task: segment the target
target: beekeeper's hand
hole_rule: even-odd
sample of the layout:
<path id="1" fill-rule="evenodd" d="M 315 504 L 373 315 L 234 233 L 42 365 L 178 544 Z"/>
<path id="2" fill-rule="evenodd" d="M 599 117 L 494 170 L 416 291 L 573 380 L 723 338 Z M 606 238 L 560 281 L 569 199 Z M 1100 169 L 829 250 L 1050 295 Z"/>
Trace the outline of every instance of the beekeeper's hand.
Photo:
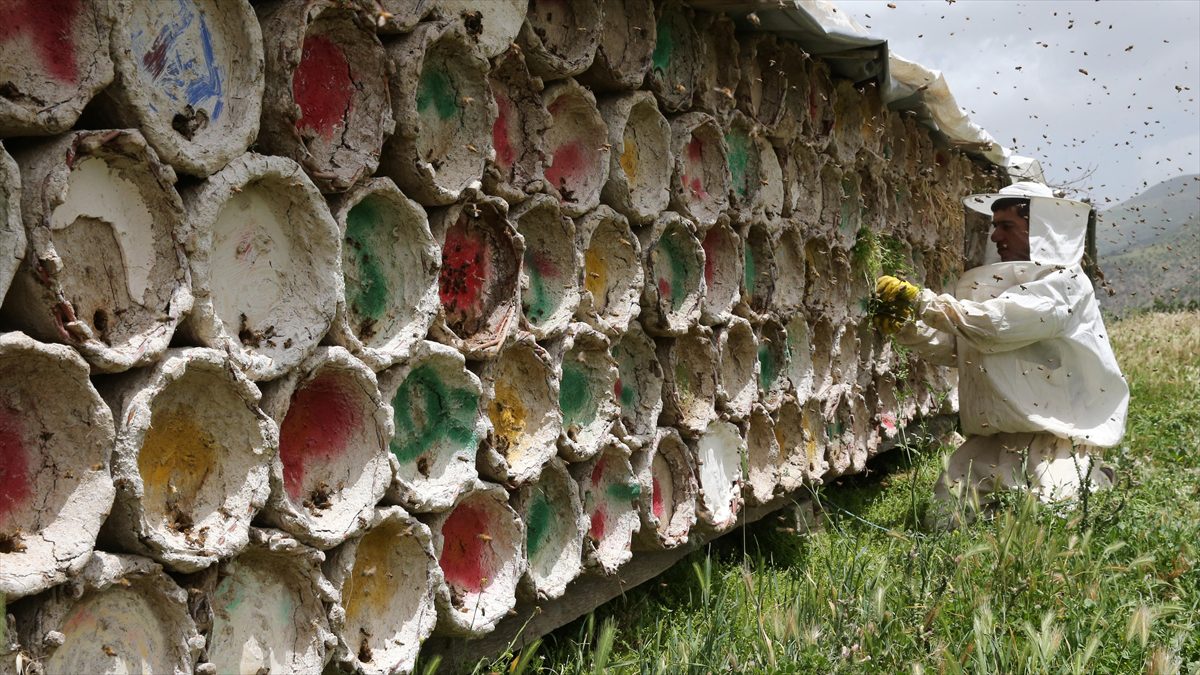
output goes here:
<path id="1" fill-rule="evenodd" d="M 876 288 L 876 294 L 884 304 L 905 307 L 911 309 L 920 292 L 919 287 L 907 281 L 889 275 L 885 275 L 878 278 Z"/>
<path id="2" fill-rule="evenodd" d="M 879 332 L 886 336 L 894 335 L 902 329 L 908 320 L 885 314 L 876 314 L 873 318 L 874 325 Z"/>
<path id="3" fill-rule="evenodd" d="M 916 285 L 889 275 L 884 275 L 877 280 L 874 316 L 874 322 L 877 329 L 886 336 L 899 332 L 914 315 L 915 302 L 920 292 Z"/>

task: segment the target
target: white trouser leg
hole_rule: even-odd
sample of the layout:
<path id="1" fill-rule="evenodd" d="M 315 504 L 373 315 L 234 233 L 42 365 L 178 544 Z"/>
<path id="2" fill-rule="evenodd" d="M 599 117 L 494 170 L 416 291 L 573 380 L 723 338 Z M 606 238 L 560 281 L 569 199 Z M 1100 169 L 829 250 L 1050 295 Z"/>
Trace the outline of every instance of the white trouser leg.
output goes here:
<path id="1" fill-rule="evenodd" d="M 1111 480 L 1101 469 L 1101 449 L 1091 446 L 1073 445 L 1071 441 L 1049 434 L 1033 433 L 1003 434 L 989 436 L 974 436 L 967 439 L 948 459 L 946 467 L 935 485 L 934 494 L 938 500 L 960 499 L 970 496 L 980 498 L 1004 490 L 1030 490 L 1044 503 L 1077 497 L 1086 481 L 1094 492 L 1111 487 Z"/>

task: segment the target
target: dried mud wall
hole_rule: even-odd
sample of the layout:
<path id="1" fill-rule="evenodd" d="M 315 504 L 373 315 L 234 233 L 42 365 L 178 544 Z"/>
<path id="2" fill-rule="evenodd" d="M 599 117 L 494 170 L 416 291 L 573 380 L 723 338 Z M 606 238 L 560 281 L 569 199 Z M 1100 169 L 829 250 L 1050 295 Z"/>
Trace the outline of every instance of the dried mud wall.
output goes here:
<path id="1" fill-rule="evenodd" d="M 995 173 L 935 141 L 912 116 L 883 108 L 874 86 L 833 79 L 828 66 L 796 45 L 673 0 L 360 0 L 177 0 L 14 1 L 0 11 L 0 468 L 0 587 L 6 615 L 0 672 L 408 672 L 429 636 L 486 636 L 515 606 L 568 597 L 578 576 L 616 574 L 639 555 L 717 536 L 735 526 L 744 509 L 861 469 L 910 421 L 956 408 L 954 372 L 908 355 L 873 330 L 867 310 L 876 275 L 895 272 L 937 290 L 952 286 L 979 235 L 964 219 L 960 196 L 996 186 Z"/>

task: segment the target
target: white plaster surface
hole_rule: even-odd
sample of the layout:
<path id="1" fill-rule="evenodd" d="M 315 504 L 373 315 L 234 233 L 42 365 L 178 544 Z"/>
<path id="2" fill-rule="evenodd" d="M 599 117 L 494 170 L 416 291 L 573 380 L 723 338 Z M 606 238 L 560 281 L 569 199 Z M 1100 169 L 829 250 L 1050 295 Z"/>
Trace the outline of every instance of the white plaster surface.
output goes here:
<path id="1" fill-rule="evenodd" d="M 330 608 L 335 592 L 320 570 L 323 555 L 276 531 L 255 529 L 251 536 L 251 545 L 241 556 L 222 564 L 214 586 L 206 591 L 212 621 L 207 643 L 207 658 L 218 673 L 241 672 L 316 673 L 327 661 L 327 649 L 337 641 L 330 631 Z"/>
<path id="2" fill-rule="evenodd" d="M 733 526 L 741 507 L 741 484 L 742 480 L 741 457 L 745 450 L 745 443 L 736 426 L 728 422 L 714 421 L 697 441 L 697 458 L 699 482 L 701 491 L 700 502 L 700 514 L 707 524 L 720 532 Z"/>
<path id="3" fill-rule="evenodd" d="M 127 276 L 129 293 L 136 302 L 141 302 L 149 285 L 151 270 L 155 262 L 154 247 L 154 217 L 137 184 L 117 171 L 102 158 L 89 157 L 74 165 L 70 172 L 63 201 L 51 214 L 50 230 L 59 230 L 71 226 L 79 217 L 87 217 L 102 221 L 112 227 L 117 236 Z"/>
<path id="4" fill-rule="evenodd" d="M 152 367 L 100 383 L 103 394 L 112 407 L 119 426 L 111 470 L 119 487 L 112 517 L 104 524 L 103 539 L 117 543 L 122 549 L 149 556 L 174 571 L 195 572 L 239 552 L 248 542 L 250 522 L 266 502 L 270 490 L 268 475 L 278 447 L 278 426 L 258 409 L 260 391 L 232 366 L 226 354 L 217 350 L 201 348 L 169 349 L 161 362 Z M 189 434 L 188 442 L 177 444 L 163 434 Z"/>
<path id="5" fill-rule="evenodd" d="M 437 621 L 435 590 L 444 581 L 432 547 L 432 535 L 430 529 L 397 506 L 376 509 L 369 527 L 363 535 L 350 540 L 329 555 L 325 569 L 345 611 L 345 619 L 336 630 L 339 642 L 335 660 L 357 671 L 372 675 L 412 671 L 422 642 L 432 633 Z"/>
<path id="6" fill-rule="evenodd" d="M 14 504 L 10 502 L 0 523 L 0 535 L 8 546 L 0 556 L 0 592 L 11 600 L 36 593 L 63 581 L 87 563 L 101 525 L 112 506 L 114 490 L 108 464 L 115 434 L 112 414 L 88 379 L 88 364 L 67 346 L 42 344 L 18 332 L 0 333 L 0 431 L 9 450 L 23 456 L 6 458 L 6 467 L 25 467 L 24 475 L 6 474 L 10 494 L 19 494 L 22 482 L 28 489 L 28 498 Z"/>
<path id="7" fill-rule="evenodd" d="M 186 593 L 154 563 L 141 557 L 96 552 L 82 572 L 68 584 L 57 587 L 39 598 L 38 602 L 25 604 L 16 610 L 16 635 L 33 660 L 39 662 L 45 673 L 153 673 L 189 675 L 193 672 L 196 652 L 204 644 L 188 611 Z"/>

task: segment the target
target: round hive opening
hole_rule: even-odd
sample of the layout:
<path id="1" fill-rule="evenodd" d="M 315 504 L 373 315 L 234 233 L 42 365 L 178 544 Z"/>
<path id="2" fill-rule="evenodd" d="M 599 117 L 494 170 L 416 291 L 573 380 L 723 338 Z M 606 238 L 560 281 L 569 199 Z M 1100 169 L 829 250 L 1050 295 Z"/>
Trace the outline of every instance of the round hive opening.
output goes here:
<path id="1" fill-rule="evenodd" d="M 524 564 L 521 550 L 525 535 L 524 526 L 515 512 L 508 505 L 505 490 L 495 487 L 470 494 L 430 528 L 434 531 L 435 548 L 445 583 L 444 590 L 439 593 L 439 628 L 442 632 L 457 635 L 478 635 L 491 631 L 513 606 L 517 584 L 524 571 Z"/>
<path id="2" fill-rule="evenodd" d="M 159 584 L 171 584 L 164 575 L 158 583 L 145 578 L 130 576 L 121 584 L 113 584 L 101 589 L 91 589 L 65 607 L 55 608 L 63 614 L 56 628 L 64 640 L 42 664 L 48 673 L 136 672 L 180 672 L 181 667 L 192 668 L 191 659 L 178 637 L 186 621 L 186 609 L 179 599 L 165 595 Z"/>
<path id="3" fill-rule="evenodd" d="M 850 471 L 852 462 L 851 449 L 850 403 L 847 395 L 839 395 L 837 399 L 826 403 L 825 430 L 827 441 L 825 456 L 831 475 L 843 475 Z"/>
<path id="4" fill-rule="evenodd" d="M 5 4 L 6 27 L 0 35 L 0 63 L 5 64 L 4 79 L 6 83 L 3 99 L 4 113 L 0 125 L 0 135 L 7 137 L 58 133 L 72 126 L 92 96 L 113 81 L 113 66 L 109 56 L 110 11 L 107 5 L 72 2 L 56 5 L 36 3 Z"/>
<path id="5" fill-rule="evenodd" d="M 814 376 L 813 353 L 810 341 L 808 321 L 803 314 L 797 314 L 786 324 L 788 350 L 790 357 L 790 366 L 787 373 L 796 398 L 800 403 L 805 401 L 813 394 Z"/>
<path id="6" fill-rule="evenodd" d="M 141 507 L 146 525 L 180 551 L 204 551 L 226 537 L 228 529 L 242 529 L 242 543 L 249 520 L 258 505 L 251 505 L 253 489 L 246 489 L 251 483 L 265 480 L 266 464 L 275 439 L 267 437 L 253 408 L 249 407 L 243 383 L 230 377 L 221 358 L 210 361 L 190 361 L 182 375 L 166 384 L 149 402 L 150 415 L 137 452 L 137 470 L 142 483 Z"/>
<path id="7" fill-rule="evenodd" d="M 375 523 L 361 538 L 346 547 L 352 550 L 349 560 L 340 557 L 341 602 L 345 610 L 344 623 L 339 630 L 344 648 L 361 664 L 367 664 L 385 671 L 407 664 L 410 671 L 422 640 L 432 632 L 437 620 L 432 585 L 436 578 L 436 568 L 428 529 L 396 506 L 376 513 Z"/>
<path id="8" fill-rule="evenodd" d="M 777 315 L 784 321 L 803 308 L 805 295 L 806 275 L 805 271 L 806 257 L 804 237 L 798 224 L 791 222 L 786 222 L 777 238 L 774 246 L 777 275 L 770 303 Z"/>
<path id="9" fill-rule="evenodd" d="M 446 230 L 442 248 L 442 260 L 439 278 L 439 295 L 447 328 L 466 343 L 491 343 L 498 334 L 505 334 L 515 308 L 520 260 L 520 252 L 511 227 L 495 205 L 481 204 L 464 206 L 453 224 Z"/>
<path id="10" fill-rule="evenodd" d="M 831 383 L 831 370 L 835 336 L 833 324 L 827 319 L 820 316 L 812 327 L 811 336 L 811 347 L 813 374 L 813 395 L 822 397 Z"/>
<path id="11" fill-rule="evenodd" d="M 492 142 L 495 152 L 495 158 L 488 161 L 488 170 L 484 177 L 484 186 L 488 193 L 501 196 L 511 203 L 523 201 L 526 197 L 525 189 L 543 178 L 544 160 L 544 135 L 550 124 L 550 116 L 542 101 L 540 83 L 531 78 L 523 56 L 517 51 L 509 51 L 498 58 L 489 76 L 489 83 L 497 108 L 497 116 L 492 125 Z"/>
<path id="12" fill-rule="evenodd" d="M 822 208 L 820 219 L 819 235 L 832 241 L 836 238 L 840 225 L 844 200 L 842 171 L 833 162 L 827 161 L 821 168 L 819 179 L 821 184 L 822 198 Z"/>
<path id="13" fill-rule="evenodd" d="M 692 113 L 673 120 L 672 126 L 675 142 L 675 177 L 673 181 L 673 205 L 685 215 L 694 219 L 702 226 L 711 225 L 728 205 L 729 176 L 723 134 L 715 121 L 707 115 L 700 113 Z"/>
<path id="14" fill-rule="evenodd" d="M 703 13 L 697 24 L 697 30 L 701 44 L 698 62 L 696 104 L 720 119 L 726 119 L 735 105 L 735 90 L 741 75 L 739 60 L 739 48 L 735 34 L 736 28 L 732 19 L 726 14 Z"/>
<path id="15" fill-rule="evenodd" d="M 885 439 L 893 439 L 899 432 L 901 427 L 908 422 L 898 399 L 897 385 L 895 376 L 890 373 L 884 373 L 876 376 L 873 382 L 876 402 L 875 418 Z"/>
<path id="16" fill-rule="evenodd" d="M 668 535 L 675 510 L 675 492 L 674 479 L 669 462 L 660 451 L 654 455 L 651 464 L 651 510 L 658 524 L 658 533 L 662 536 Z"/>
<path id="17" fill-rule="evenodd" d="M 221 566 L 219 580 L 208 598 L 213 617 L 207 644 L 208 658 L 218 672 L 294 672 L 320 665 L 325 653 L 323 629 L 329 624 L 314 575 L 318 572 L 310 567 L 304 556 L 295 550 L 275 552 L 256 546 Z M 311 549 L 301 549 L 312 555 Z"/>
<path id="18" fill-rule="evenodd" d="M 653 240 L 646 248 L 646 283 L 653 298 L 653 310 L 656 316 L 655 328 L 668 334 L 682 334 L 699 312 L 705 295 L 704 276 L 704 251 L 689 222 L 672 214 L 662 218 L 654 225 Z"/>
<path id="19" fill-rule="evenodd" d="M 601 191 L 608 177 L 609 152 L 603 140 L 608 136 L 607 127 L 596 106 L 594 96 L 572 80 L 548 87 L 543 98 L 553 121 L 545 136 L 545 145 L 548 158 L 545 173 L 546 180 L 558 196 L 566 213 L 572 216 L 579 216 L 595 207 L 599 202 Z"/>
<path id="20" fill-rule="evenodd" d="M 829 468 L 826 454 L 830 441 L 830 435 L 823 409 L 820 401 L 811 400 L 803 406 L 801 413 L 801 419 L 804 443 L 804 452 L 808 465 L 808 476 L 815 481 L 820 481 Z"/>
<path id="21" fill-rule="evenodd" d="M 783 401 L 775 413 L 773 432 L 778 445 L 780 473 L 780 484 L 784 491 L 791 492 L 803 486 L 809 477 L 810 462 L 806 454 L 806 444 L 803 414 L 801 406 L 796 400 L 789 398 Z"/>
<path id="22" fill-rule="evenodd" d="M 344 305 L 344 326 L 359 344 L 358 352 L 375 351 L 381 354 L 361 354 L 375 364 L 388 365 L 424 337 L 436 313 L 436 285 L 439 260 L 438 253 L 423 210 L 401 194 L 390 180 L 378 178 L 352 193 L 337 215 L 343 227 L 342 269 L 345 282 Z"/>
<path id="23" fill-rule="evenodd" d="M 270 358 L 276 365 L 296 362 L 305 352 L 304 345 L 314 344 L 325 331 L 331 317 L 323 297 L 336 288 L 332 280 L 321 276 L 333 270 L 323 256 L 324 251 L 308 242 L 324 234 L 317 232 L 316 217 L 297 216 L 298 198 L 290 182 L 281 176 L 268 175 L 243 186 L 222 205 L 212 225 L 212 247 L 209 257 L 208 283 L 213 311 L 223 326 L 225 334 L 237 340 L 244 350 Z"/>
<path id="24" fill-rule="evenodd" d="M 833 383 L 844 389 L 850 389 L 856 384 L 858 373 L 859 350 L 856 325 L 852 323 L 844 323 L 837 328 L 835 350 L 832 367 L 832 375 Z"/>
<path id="25" fill-rule="evenodd" d="M 263 134 L 279 150 L 304 164 L 316 181 L 326 189 L 344 190 L 376 169 L 385 134 L 392 128 L 391 105 L 387 92 L 387 71 L 385 53 L 374 32 L 351 10 L 326 5 L 307 25 L 285 6 L 278 6 L 274 16 L 263 17 L 267 54 L 271 55 L 289 42 L 286 32 L 303 26 L 305 31 L 298 49 L 299 62 L 291 73 L 291 98 L 299 112 L 292 129 L 277 129 L 279 122 L 291 120 L 293 115 L 277 109 L 278 103 L 268 99 Z"/>
<path id="26" fill-rule="evenodd" d="M 525 242 L 522 270 L 522 309 L 527 324 L 536 338 L 540 339 L 556 335 L 566 328 L 579 303 L 579 270 L 575 246 L 575 228 L 570 219 L 562 216 L 556 200 L 546 195 L 538 195 L 510 214 Z"/>
<path id="27" fill-rule="evenodd" d="M 473 51 L 463 49 L 464 43 L 462 36 L 455 32 L 449 32 L 428 45 L 422 57 L 415 92 L 416 121 L 415 148 L 418 160 L 433 168 L 433 182 L 447 193 L 456 195 L 473 182 L 479 180 L 489 148 L 479 147 L 477 139 L 484 138 L 493 124 L 488 80 Z"/>
<path id="28" fill-rule="evenodd" d="M 619 375 L 615 362 L 609 354 L 607 341 L 600 335 L 583 326 L 578 330 L 573 330 L 569 337 L 573 343 L 562 356 L 559 396 L 558 400 L 563 419 L 563 431 L 567 441 L 564 450 L 570 459 L 580 460 L 593 456 L 610 437 L 613 425 L 620 413 L 615 392 Z"/>
<path id="29" fill-rule="evenodd" d="M 613 133 L 608 137 L 615 151 L 611 168 L 609 185 L 605 189 L 605 199 L 637 222 L 647 222 L 668 206 L 671 174 L 670 127 L 658 109 L 653 96 L 644 91 L 602 103 L 601 109 Z"/>
<path id="30" fill-rule="evenodd" d="M 747 434 L 747 486 L 746 495 L 752 503 L 765 504 L 771 500 L 780 479 L 781 449 L 774 422 L 764 408 L 756 407 L 749 419 Z"/>
<path id="31" fill-rule="evenodd" d="M 598 406 L 592 391 L 591 381 L 598 375 L 598 369 L 579 363 L 564 363 L 559 401 L 564 415 L 564 423 L 567 427 L 567 436 L 573 438 L 577 436 L 580 428 L 585 428 L 590 421 L 596 417 Z"/>
<path id="32" fill-rule="evenodd" d="M 97 338 L 108 346 L 120 346 L 145 330 L 147 322 L 154 322 L 158 309 L 169 303 L 172 289 L 169 285 L 154 283 L 152 277 L 162 280 L 165 272 L 173 276 L 166 266 L 177 267 L 171 217 L 160 226 L 158 215 L 169 202 L 159 186 L 132 158 L 91 156 L 76 164 L 70 171 L 64 202 L 51 214 L 51 238 L 63 264 L 62 284 L 72 303 L 76 316 L 91 325 Z M 167 208 L 164 212 L 173 215 L 179 210 Z"/>
<path id="33" fill-rule="evenodd" d="M 604 25 L 602 4 L 595 0 L 532 0 L 529 4 L 525 23 L 520 32 L 520 46 L 525 52 L 535 73 L 548 80 L 579 74 L 586 70 L 592 63 Z"/>
<path id="34" fill-rule="evenodd" d="M 137 131 L 81 132 L 66 134 L 17 154 L 28 195 L 24 216 L 30 231 L 28 258 L 10 289 L 6 308 L 17 324 L 43 339 L 67 342 L 77 347 L 99 372 L 116 372 L 155 361 L 168 344 L 181 314 L 191 305 L 182 251 L 184 212 L 169 169 L 161 165 Z"/>
<path id="35" fill-rule="evenodd" d="M 352 502 L 377 501 L 370 498 L 374 488 L 362 489 L 374 483 L 386 435 L 381 435 L 376 414 L 379 404 L 375 382 L 366 380 L 364 373 L 335 362 L 327 362 L 320 365 L 295 387 L 291 394 L 280 428 L 280 457 L 284 490 L 287 499 L 295 510 L 318 522 L 343 508 L 334 509 L 334 504 L 353 494 Z M 360 509 L 353 507 L 351 513 L 341 513 L 335 520 L 353 518 Z"/>
<path id="36" fill-rule="evenodd" d="M 757 151 L 760 159 L 759 187 L 751 206 L 756 213 L 761 213 L 769 218 L 774 218 L 784 213 L 785 209 L 785 178 L 780 156 L 776 148 L 765 138 L 760 137 L 757 141 Z"/>
<path id="37" fill-rule="evenodd" d="M 827 242 L 822 238 L 814 238 L 805 243 L 805 306 L 809 314 L 820 313 L 835 313 L 844 311 L 844 307 L 835 307 L 835 299 L 832 294 L 835 282 L 833 256 Z"/>
<path id="38" fill-rule="evenodd" d="M 778 407 L 780 402 L 789 390 L 790 381 L 787 375 L 791 366 L 791 355 L 788 348 L 786 331 L 780 323 L 772 319 L 765 322 L 760 329 L 758 345 L 759 376 L 758 385 L 761 397 L 765 405 L 772 410 Z"/>
<path id="39" fill-rule="evenodd" d="M 696 331 L 674 340 L 663 366 L 668 372 L 664 395 L 670 402 L 669 418 L 677 426 L 693 435 L 701 433 L 716 414 L 714 406 L 717 386 L 718 354 L 709 335 Z"/>
<path id="40" fill-rule="evenodd" d="M 78 355 L 67 347 L 38 343 L 18 332 L 0 335 L 0 539 L 0 591 L 11 598 L 38 592 L 62 579 L 68 570 L 79 568 L 92 550 L 101 524 L 111 508 L 114 492 L 108 464 L 114 435 L 112 414 L 88 380 L 88 367 Z M 75 423 L 61 425 L 54 420 L 70 420 Z"/>
<path id="41" fill-rule="evenodd" d="M 864 397 L 860 394 L 854 394 L 849 397 L 847 409 L 843 418 L 846 429 L 844 442 L 850 457 L 852 471 L 856 473 L 862 471 L 870 454 L 870 438 L 872 414 L 868 411 Z"/>
<path id="42" fill-rule="evenodd" d="M 644 493 L 639 502 L 642 526 L 638 536 L 640 547 L 654 549 L 671 548 L 686 542 L 691 528 L 696 522 L 696 499 L 698 488 L 695 476 L 695 463 L 693 455 L 676 430 L 668 428 L 660 428 L 646 448 L 634 454 L 633 463 Z"/>
<path id="43" fill-rule="evenodd" d="M 662 403 L 663 369 L 655 353 L 655 345 L 636 322 L 630 325 L 630 330 L 612 346 L 611 353 L 618 367 L 618 376 L 613 389 L 621 409 L 621 420 L 625 433 L 625 443 L 640 447 L 653 438 Z"/>
<path id="44" fill-rule="evenodd" d="M 725 219 L 721 219 L 706 232 L 702 245 L 705 256 L 704 275 L 706 292 L 703 309 L 705 321 L 714 324 L 721 324 L 727 321 L 734 305 L 740 297 L 740 285 L 743 279 L 746 259 L 742 251 L 743 242 Z"/>
<path id="45" fill-rule="evenodd" d="M 863 202 L 858 175 L 854 173 L 846 173 L 842 178 L 840 191 L 833 194 L 840 194 L 836 234 L 834 239 L 835 245 L 845 250 L 852 248 L 855 242 L 863 220 Z"/>
<path id="46" fill-rule="evenodd" d="M 584 261 L 583 287 L 585 292 L 580 312 L 598 329 L 610 334 L 623 332 L 638 313 L 644 275 L 640 258 L 640 246 L 625 219 L 606 207 L 602 207 L 582 218 L 578 226 Z"/>
<path id="47" fill-rule="evenodd" d="M 500 183 L 511 183 L 515 176 L 515 169 L 518 159 L 525 155 L 522 147 L 522 112 L 518 107 L 504 82 L 492 78 L 490 83 L 498 112 L 497 117 L 493 123 L 492 134 L 495 157 L 493 161 L 498 170 Z"/>
<path id="48" fill-rule="evenodd" d="M 719 330 L 718 342 L 719 352 L 719 366 L 720 400 L 724 410 L 735 418 L 744 419 L 750 414 L 751 408 L 758 397 L 758 384 L 756 380 L 756 361 L 762 362 L 757 341 L 751 326 L 746 320 L 734 317 L 726 327 Z"/>
<path id="49" fill-rule="evenodd" d="M 526 17 L 528 6 L 527 0 L 495 0 L 482 4 L 474 0 L 438 0 L 435 6 L 439 9 L 443 17 L 461 21 L 467 25 L 478 42 L 485 56 L 489 58 L 498 56 L 505 52 L 514 41 Z M 392 0 L 403 7 L 413 5 L 409 0 Z M 388 6 L 388 0 L 384 0 L 384 7 Z"/>
<path id="50" fill-rule="evenodd" d="M 725 136 L 728 152 L 727 158 L 734 201 L 738 206 L 749 205 L 760 189 L 761 157 L 754 134 L 759 133 L 750 120 L 742 113 L 735 113 L 728 126 Z"/>
<path id="51" fill-rule="evenodd" d="M 556 453 L 556 441 L 562 427 L 559 399 L 558 381 L 546 352 L 531 342 L 518 342 L 512 344 L 501 353 L 488 374 L 491 391 L 487 409 L 494 431 L 490 448 L 498 455 L 500 466 L 487 466 L 496 479 L 521 483 L 536 475 L 544 462 Z"/>
<path id="52" fill-rule="evenodd" d="M 581 483 L 584 512 L 588 519 L 587 539 L 593 548 L 588 557 L 606 574 L 611 574 L 632 557 L 631 547 L 633 535 L 640 527 L 637 502 L 641 496 L 641 487 L 634 476 L 632 467 L 621 446 L 611 445 L 603 450 L 592 463 L 582 466 L 587 470 Z"/>
<path id="53" fill-rule="evenodd" d="M 775 37 L 768 33 L 758 33 L 750 38 L 748 44 L 743 44 L 743 57 L 752 57 L 741 62 L 750 77 L 743 77 L 738 84 L 746 89 L 744 95 L 747 112 L 752 113 L 757 121 L 765 127 L 772 129 L 778 124 L 786 110 L 786 100 L 788 93 L 787 75 L 781 65 L 784 61 L 784 55 Z"/>
<path id="54" fill-rule="evenodd" d="M 396 480 L 389 495 L 417 511 L 440 510 L 447 508 L 476 479 L 475 455 L 485 427 L 481 402 L 481 386 L 479 380 L 465 368 L 462 356 L 450 348 L 426 342 L 407 364 L 381 374 L 379 379 L 382 395 L 391 402 L 395 432 L 388 448 L 397 461 Z"/>
<path id="55" fill-rule="evenodd" d="M 728 422 L 713 421 L 697 441 L 698 480 L 700 489 L 700 515 L 707 525 L 719 532 L 734 526 L 742 505 L 741 492 L 742 474 L 741 461 L 746 445 L 737 427 Z"/>
<path id="56" fill-rule="evenodd" d="M 604 4 L 605 12 L 604 18 L 605 26 L 599 37 L 599 44 L 591 67 L 580 79 L 597 90 L 626 90 L 639 88 L 651 63 L 651 58 L 655 45 L 653 37 L 656 22 L 653 0 L 618 0 Z"/>
<path id="57" fill-rule="evenodd" d="M 351 129 L 350 117 L 357 112 L 355 80 L 355 68 L 371 52 L 355 53 L 355 43 L 359 41 L 357 30 L 349 13 L 325 12 L 309 25 L 303 40 L 300 61 L 292 76 L 292 94 L 300 113 L 295 125 L 298 131 L 307 138 L 309 150 L 315 157 L 327 161 L 332 156 L 334 136 L 344 129 Z"/>
<path id="58" fill-rule="evenodd" d="M 114 92 L 117 114 L 126 124 L 140 128 L 164 160 L 186 173 L 208 176 L 246 149 L 259 130 L 263 82 L 261 34 L 253 11 L 247 4 L 218 2 L 214 0 L 182 0 L 178 2 L 120 3 L 121 12 L 113 36 L 113 52 L 118 75 Z"/>
<path id="59" fill-rule="evenodd" d="M 744 257 L 742 285 L 742 298 L 747 300 L 750 308 L 754 313 L 761 314 L 768 311 L 773 293 L 775 270 L 774 246 L 767 225 L 760 223 L 753 223 L 746 231 L 744 246 Z"/>
<path id="60" fill-rule="evenodd" d="M 526 550 L 529 562 L 528 572 L 536 597 L 544 599 L 561 596 L 571 582 L 580 572 L 584 532 L 581 525 L 584 521 L 578 487 L 561 461 L 551 460 L 544 468 L 538 481 L 520 495 L 522 517 L 526 525 Z"/>
<path id="61" fill-rule="evenodd" d="M 699 76 L 701 45 L 688 11 L 679 2 L 670 2 L 661 6 L 656 25 L 656 35 L 650 70 L 647 75 L 647 86 L 654 91 L 668 111 L 677 112 L 690 107 Z"/>
<path id="62" fill-rule="evenodd" d="M 860 319 L 856 326 L 856 330 L 858 349 L 857 384 L 860 389 L 866 388 L 872 382 L 876 364 L 882 361 L 884 356 L 883 350 L 888 344 L 877 331 L 874 326 L 870 316 Z"/>
<path id="63" fill-rule="evenodd" d="M 800 140 L 795 140 L 786 147 L 785 188 L 787 192 L 787 205 L 790 209 L 790 217 L 808 226 L 819 224 L 822 211 L 824 195 L 820 174 L 826 158 L 810 145 Z"/>

